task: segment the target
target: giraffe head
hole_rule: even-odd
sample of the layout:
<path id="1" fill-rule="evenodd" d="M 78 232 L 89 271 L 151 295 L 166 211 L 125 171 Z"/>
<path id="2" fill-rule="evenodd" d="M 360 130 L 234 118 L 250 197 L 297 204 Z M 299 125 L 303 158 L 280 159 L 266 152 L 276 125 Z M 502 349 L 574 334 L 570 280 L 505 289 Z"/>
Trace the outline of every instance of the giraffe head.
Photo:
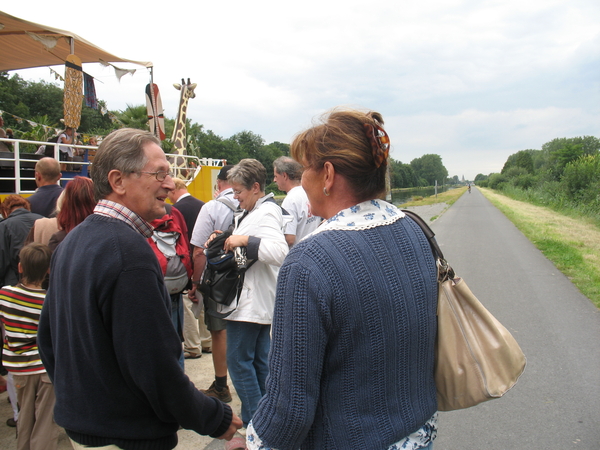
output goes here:
<path id="1" fill-rule="evenodd" d="M 186 84 L 183 78 L 181 84 L 175 83 L 174 86 L 177 90 L 181 90 L 180 103 L 180 108 L 183 103 L 191 98 L 195 98 L 194 88 L 198 87 L 196 83 L 190 83 L 189 77 Z"/>
<path id="2" fill-rule="evenodd" d="M 175 88 L 181 91 L 180 101 L 177 118 L 173 132 L 172 141 L 176 152 L 181 155 L 186 153 L 187 140 L 186 129 L 187 104 L 190 98 L 195 98 L 194 90 L 198 84 L 192 84 L 188 77 L 187 84 L 182 78 L 182 84 L 174 84 Z"/>

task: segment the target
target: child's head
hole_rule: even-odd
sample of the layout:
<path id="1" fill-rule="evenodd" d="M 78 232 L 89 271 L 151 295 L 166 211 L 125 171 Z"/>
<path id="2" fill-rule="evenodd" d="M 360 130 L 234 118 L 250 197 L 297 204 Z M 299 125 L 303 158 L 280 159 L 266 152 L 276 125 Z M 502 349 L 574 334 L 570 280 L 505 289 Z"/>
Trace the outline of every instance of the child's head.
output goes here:
<path id="1" fill-rule="evenodd" d="M 19 254 L 20 261 L 19 264 L 19 271 L 22 275 L 22 281 L 28 283 L 33 283 L 38 284 L 43 281 L 48 271 L 52 252 L 48 246 L 40 243 L 30 243 L 22 248 Z"/>

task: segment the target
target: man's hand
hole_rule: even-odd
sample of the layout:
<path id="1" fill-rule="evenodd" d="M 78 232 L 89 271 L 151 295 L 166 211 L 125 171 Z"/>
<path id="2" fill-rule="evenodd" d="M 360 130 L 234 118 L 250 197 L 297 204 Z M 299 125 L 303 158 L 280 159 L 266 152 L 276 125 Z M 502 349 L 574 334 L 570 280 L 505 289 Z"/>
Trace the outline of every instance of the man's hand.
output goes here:
<path id="1" fill-rule="evenodd" d="M 228 441 L 232 439 L 235 433 L 238 429 L 242 428 L 243 424 L 242 420 L 234 413 L 232 412 L 233 416 L 232 421 L 228 429 L 222 436 L 218 437 L 218 439 L 223 439 Z"/>
<path id="2" fill-rule="evenodd" d="M 192 286 L 188 291 L 188 298 L 194 303 L 198 303 L 199 299 L 196 296 L 196 292 L 197 288 L 196 284 L 192 284 Z"/>

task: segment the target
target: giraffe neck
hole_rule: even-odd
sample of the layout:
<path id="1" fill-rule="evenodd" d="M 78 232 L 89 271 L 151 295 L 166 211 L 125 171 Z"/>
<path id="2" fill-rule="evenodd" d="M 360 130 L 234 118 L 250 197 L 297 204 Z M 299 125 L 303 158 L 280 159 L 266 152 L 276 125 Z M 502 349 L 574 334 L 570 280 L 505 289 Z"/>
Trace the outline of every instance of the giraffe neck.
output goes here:
<path id="1" fill-rule="evenodd" d="M 187 153 L 186 149 L 187 145 L 186 132 L 186 122 L 188 98 L 182 93 L 182 100 L 180 105 L 179 112 L 173 135 L 174 148 L 179 155 L 186 155 Z"/>

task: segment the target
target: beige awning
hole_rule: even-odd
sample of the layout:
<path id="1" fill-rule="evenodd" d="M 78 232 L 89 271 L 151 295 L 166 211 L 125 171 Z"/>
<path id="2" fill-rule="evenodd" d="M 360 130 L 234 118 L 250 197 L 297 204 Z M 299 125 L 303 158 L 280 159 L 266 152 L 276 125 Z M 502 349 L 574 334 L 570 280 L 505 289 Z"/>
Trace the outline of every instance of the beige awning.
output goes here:
<path id="1" fill-rule="evenodd" d="M 117 62 L 124 62 L 133 63 L 147 67 L 152 67 L 152 62 L 143 62 L 120 58 L 111 54 L 76 35 L 70 32 L 26 21 L 0 11 L 0 71 L 5 71 L 64 64 L 68 55 L 71 54 L 71 40 L 74 40 L 74 54 L 80 58 L 82 63 Z"/>

